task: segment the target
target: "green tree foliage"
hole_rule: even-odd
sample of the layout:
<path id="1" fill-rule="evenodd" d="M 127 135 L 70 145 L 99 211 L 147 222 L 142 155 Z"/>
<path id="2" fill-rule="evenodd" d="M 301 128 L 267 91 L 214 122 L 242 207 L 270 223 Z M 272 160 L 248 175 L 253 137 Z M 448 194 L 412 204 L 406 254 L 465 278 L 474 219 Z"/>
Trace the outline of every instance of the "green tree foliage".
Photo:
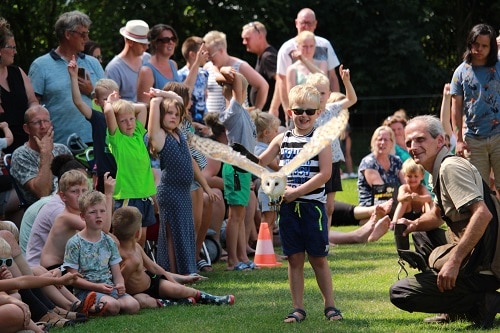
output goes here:
<path id="1" fill-rule="evenodd" d="M 294 19 L 301 8 L 310 7 L 316 12 L 318 23 L 316 34 L 332 41 L 340 61 L 353 70 L 353 81 L 360 96 L 382 96 L 428 94 L 439 94 L 444 83 L 449 81 L 454 68 L 461 62 L 466 34 L 475 23 L 484 22 L 500 29 L 499 2 L 472 0 L 336 0 L 327 1 L 313 0 L 305 1 L 269 0 L 180 0 L 173 1 L 157 0 L 46 0 L 42 1 L 24 0 L 2 0 L 0 4 L 0 15 L 8 19 L 15 35 L 18 48 L 16 63 L 27 71 L 32 60 L 57 45 L 53 31 L 54 22 L 62 12 L 78 9 L 88 14 L 93 21 L 90 38 L 102 44 L 105 63 L 120 51 L 122 38 L 117 31 L 130 19 L 143 19 L 151 26 L 160 23 L 171 24 L 177 31 L 181 41 L 191 35 L 202 36 L 210 30 L 220 30 L 227 34 L 229 53 L 255 64 L 255 55 L 247 53 L 241 42 L 241 26 L 257 19 L 267 25 L 269 42 L 278 48 L 282 43 L 296 34 Z M 179 47 L 174 58 L 181 66 L 184 62 Z"/>

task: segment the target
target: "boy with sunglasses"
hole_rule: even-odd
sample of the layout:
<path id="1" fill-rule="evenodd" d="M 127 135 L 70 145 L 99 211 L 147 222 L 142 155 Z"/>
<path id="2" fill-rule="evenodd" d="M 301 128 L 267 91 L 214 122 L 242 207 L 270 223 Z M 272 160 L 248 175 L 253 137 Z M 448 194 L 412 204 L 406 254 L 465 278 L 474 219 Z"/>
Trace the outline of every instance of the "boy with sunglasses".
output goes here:
<path id="1" fill-rule="evenodd" d="M 304 285 L 304 265 L 306 251 L 324 301 L 324 313 L 327 320 L 339 320 L 343 319 L 341 312 L 335 307 L 331 274 L 326 257 L 329 250 L 327 219 L 324 205 L 326 201 L 325 184 L 331 176 L 331 164 L 332 158 L 331 149 L 327 147 L 292 173 L 287 176 L 287 187 L 283 195 L 279 213 L 280 229 L 280 237 L 284 255 L 288 256 L 289 267 L 288 276 L 292 295 L 293 309 L 286 317 L 284 323 L 302 322 L 306 317 L 303 301 Z M 287 113 L 294 123 L 294 128 L 276 136 L 272 141 L 266 151 L 259 156 L 261 165 L 267 165 L 278 155 L 280 159 L 280 166 L 287 164 L 296 156 L 311 139 L 315 130 L 315 123 L 319 116 L 320 102 L 320 93 L 315 87 L 308 85 L 298 85 L 291 89 L 289 95 L 289 107 Z"/>

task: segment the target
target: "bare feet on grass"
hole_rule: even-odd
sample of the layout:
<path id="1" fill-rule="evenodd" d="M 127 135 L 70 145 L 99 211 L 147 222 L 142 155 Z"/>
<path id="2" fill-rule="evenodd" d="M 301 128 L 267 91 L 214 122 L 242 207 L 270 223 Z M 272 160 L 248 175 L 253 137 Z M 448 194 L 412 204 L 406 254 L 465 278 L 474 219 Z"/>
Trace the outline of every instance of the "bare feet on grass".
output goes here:
<path id="1" fill-rule="evenodd" d="M 378 220 L 372 232 L 369 236 L 368 238 L 368 242 L 372 242 L 376 241 L 382 237 L 389 229 L 389 228 L 391 221 L 389 217 L 390 216 L 384 216 L 384 217 Z"/>

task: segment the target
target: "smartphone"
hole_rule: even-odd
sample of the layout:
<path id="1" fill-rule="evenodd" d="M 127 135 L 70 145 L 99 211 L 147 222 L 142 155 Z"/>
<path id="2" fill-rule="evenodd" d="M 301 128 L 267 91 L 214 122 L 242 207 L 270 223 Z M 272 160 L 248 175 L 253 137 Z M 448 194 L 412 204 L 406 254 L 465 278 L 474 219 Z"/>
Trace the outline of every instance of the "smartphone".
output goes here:
<path id="1" fill-rule="evenodd" d="M 398 223 L 396 223 L 394 227 L 394 232 L 397 249 L 403 250 L 407 250 L 410 248 L 409 243 L 409 236 L 403 236 L 403 232 L 406 230 L 407 226 L 406 224 Z"/>
<path id="2" fill-rule="evenodd" d="M 78 77 L 85 79 L 86 77 L 85 68 L 78 68 Z"/>

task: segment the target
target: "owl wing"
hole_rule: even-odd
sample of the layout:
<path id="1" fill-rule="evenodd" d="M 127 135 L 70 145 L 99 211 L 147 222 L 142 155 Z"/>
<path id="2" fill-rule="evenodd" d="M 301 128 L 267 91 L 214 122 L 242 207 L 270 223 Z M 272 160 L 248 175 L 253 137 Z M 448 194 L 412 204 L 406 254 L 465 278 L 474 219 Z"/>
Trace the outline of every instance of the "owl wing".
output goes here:
<path id="1" fill-rule="evenodd" d="M 288 175 L 298 168 L 304 163 L 321 152 L 325 147 L 329 146 L 334 139 L 335 139 L 345 130 L 349 116 L 348 111 L 344 109 L 342 109 L 337 117 L 334 117 L 316 129 L 311 139 L 294 158 L 280 169 L 280 172 Z"/>
<path id="2" fill-rule="evenodd" d="M 218 142 L 210 139 L 203 138 L 193 134 L 189 134 L 188 141 L 191 146 L 206 156 L 238 167 L 247 171 L 261 178 L 262 176 L 270 173 L 267 169 L 251 161 L 238 152 L 237 152 L 227 145 Z"/>

